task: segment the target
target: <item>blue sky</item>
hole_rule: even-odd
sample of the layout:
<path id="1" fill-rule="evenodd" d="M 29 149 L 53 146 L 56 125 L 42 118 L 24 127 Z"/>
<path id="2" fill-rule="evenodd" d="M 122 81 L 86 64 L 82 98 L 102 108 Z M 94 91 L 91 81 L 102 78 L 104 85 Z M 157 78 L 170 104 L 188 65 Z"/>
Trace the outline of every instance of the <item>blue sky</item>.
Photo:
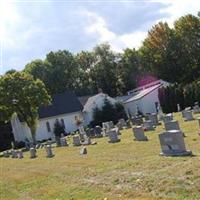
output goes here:
<path id="1" fill-rule="evenodd" d="M 90 50 L 96 45 L 105 42 L 109 42 L 114 50 L 119 52 L 126 48 L 138 48 L 141 44 L 151 26 L 160 21 L 167 21 L 172 27 L 174 20 L 185 14 L 191 13 L 196 15 L 200 7 L 200 2 L 197 0 L 157 0 L 153 1 L 149 0 L 137 0 L 133 1 L 123 0 L 119 1 L 109 0 L 90 0 L 86 1 L 72 0 L 53 1 L 41 0 L 42 1 L 35 0 L 19 1 L 0 0 L 0 27 L 1 53 L 0 72 L 1 74 L 10 69 L 14 69 L 21 70 L 30 61 L 38 58 L 43 59 L 48 52 L 66 49 L 72 52 L 76 53 L 82 50 Z"/>

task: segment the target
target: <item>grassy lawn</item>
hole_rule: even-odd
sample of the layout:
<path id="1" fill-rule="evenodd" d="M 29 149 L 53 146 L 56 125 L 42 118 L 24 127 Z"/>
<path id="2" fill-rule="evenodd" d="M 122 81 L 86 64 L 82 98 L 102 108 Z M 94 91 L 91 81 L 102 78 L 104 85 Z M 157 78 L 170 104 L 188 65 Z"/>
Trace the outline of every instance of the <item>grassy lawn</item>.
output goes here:
<path id="1" fill-rule="evenodd" d="M 160 150 L 160 146 L 158 138 L 158 134 L 163 131 L 163 125 L 159 126 L 155 131 L 145 133 L 149 137 L 149 142 L 138 142 L 133 140 L 132 129 L 122 131 L 121 143 L 111 144 L 107 142 L 108 138 L 102 138 L 96 139 L 97 145 L 87 147 L 88 155 L 84 156 L 79 155 L 80 147 L 74 147 L 70 146 L 65 148 L 54 148 L 53 151 L 56 157 L 49 159 L 45 157 L 46 154 L 44 149 L 37 150 L 37 159 L 29 159 L 29 152 L 24 154 L 25 158 L 20 160 L 8 158 L 0 158 L 1 173 L 0 180 L 0 200 L 44 200 L 48 199 L 63 200 L 102 200 L 131 199 L 138 200 L 163 199 L 167 200 L 170 199 L 189 200 L 191 199 L 200 200 L 200 136 L 197 134 L 199 129 L 197 121 L 185 122 L 184 123 L 179 112 L 174 118 L 179 120 L 182 129 L 186 135 L 185 141 L 188 149 L 192 150 L 195 156 L 189 157 L 165 157 L 159 156 Z"/>

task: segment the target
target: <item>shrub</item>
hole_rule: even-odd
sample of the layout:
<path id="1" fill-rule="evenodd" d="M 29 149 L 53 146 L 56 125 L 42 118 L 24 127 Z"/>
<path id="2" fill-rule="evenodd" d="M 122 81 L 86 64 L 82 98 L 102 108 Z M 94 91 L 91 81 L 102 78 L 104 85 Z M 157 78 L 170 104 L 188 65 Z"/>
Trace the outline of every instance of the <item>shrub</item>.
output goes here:
<path id="1" fill-rule="evenodd" d="M 128 119 L 123 106 L 121 103 L 117 103 L 113 105 L 109 100 L 105 98 L 104 104 L 101 109 L 97 107 L 93 110 L 93 120 L 90 125 L 93 127 L 94 126 L 98 125 L 102 125 L 102 122 L 111 121 L 112 121 L 116 124 L 120 118 Z"/>
<path id="2" fill-rule="evenodd" d="M 55 121 L 54 128 L 54 133 L 56 137 L 60 137 L 62 136 L 60 135 L 65 133 L 65 129 L 63 125 L 62 126 L 62 122 L 61 124 L 58 119 Z"/>

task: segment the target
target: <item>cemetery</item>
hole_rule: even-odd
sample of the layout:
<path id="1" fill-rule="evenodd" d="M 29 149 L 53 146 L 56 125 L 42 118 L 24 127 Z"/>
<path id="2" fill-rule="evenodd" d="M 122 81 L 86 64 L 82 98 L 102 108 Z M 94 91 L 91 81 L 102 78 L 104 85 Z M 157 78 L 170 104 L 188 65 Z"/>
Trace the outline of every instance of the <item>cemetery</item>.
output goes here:
<path id="1" fill-rule="evenodd" d="M 0 0 L 1 25 L 0 30 L 1 37 L 0 46 L 0 200 L 200 200 L 200 44 L 200 1 L 194 0 L 132 0 L 114 1 L 110 0 L 102 1 L 91 0 L 87 1 L 46 1 Z"/>
<path id="2" fill-rule="evenodd" d="M 120 131 L 121 135 L 118 134 L 114 125 L 112 122 L 103 122 L 104 130 L 97 126 L 98 133 L 96 138 L 93 134 L 90 140 L 81 126 L 80 131 L 84 138 L 82 142 L 78 134 L 60 138 L 62 144 L 58 147 L 53 143 L 48 143 L 45 145 L 41 145 L 36 148 L 31 147 L 29 151 L 14 150 L 10 151 L 4 151 L 0 158 L 2 174 L 0 178 L 0 190 L 2 199 L 90 199 L 143 199 L 147 200 L 154 199 L 200 199 L 199 186 L 200 177 L 199 172 L 199 160 L 200 152 L 199 143 L 200 137 L 199 114 L 193 114 L 197 120 L 185 121 L 181 112 L 177 113 L 173 113 L 173 118 L 166 120 L 171 115 L 163 116 L 163 120 L 154 122 L 154 128 L 145 132 L 145 119 L 141 126 L 131 124 L 133 127 L 126 127 L 124 120 L 118 120 L 125 126 Z M 181 130 L 185 132 L 186 138 L 181 134 Z M 103 132 L 107 133 L 102 137 L 98 137 Z M 96 145 L 90 145 L 95 139 Z"/>

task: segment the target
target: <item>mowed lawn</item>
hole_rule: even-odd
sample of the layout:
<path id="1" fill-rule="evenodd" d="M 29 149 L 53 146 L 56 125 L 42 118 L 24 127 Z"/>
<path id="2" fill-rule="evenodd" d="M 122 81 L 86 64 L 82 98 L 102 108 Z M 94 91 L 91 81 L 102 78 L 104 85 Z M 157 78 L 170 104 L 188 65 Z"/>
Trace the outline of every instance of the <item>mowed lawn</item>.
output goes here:
<path id="1" fill-rule="evenodd" d="M 99 144 L 87 147 L 88 155 L 84 156 L 79 155 L 80 147 L 73 147 L 70 142 L 70 146 L 65 148 L 53 148 L 55 157 L 49 159 L 45 157 L 46 153 L 44 149 L 37 150 L 37 159 L 29 159 L 29 152 L 24 153 L 25 159 L 0 158 L 1 173 L 0 180 L 0 200 L 42 200 L 46 199 L 65 200 L 103 200 L 130 199 L 139 200 L 162 199 L 172 199 L 189 200 L 191 199 L 200 200 L 200 144 L 199 127 L 197 121 L 187 122 L 183 122 L 180 112 L 174 118 L 179 120 L 182 129 L 186 135 L 185 141 L 187 148 L 193 151 L 194 156 L 190 157 L 165 157 L 159 156 L 160 150 L 160 146 L 158 138 L 158 134 L 163 131 L 163 125 L 157 127 L 156 131 L 146 132 L 149 142 L 138 142 L 133 140 L 133 134 L 131 129 L 122 131 L 121 143 L 111 144 L 107 142 L 108 138 L 93 139 Z"/>

